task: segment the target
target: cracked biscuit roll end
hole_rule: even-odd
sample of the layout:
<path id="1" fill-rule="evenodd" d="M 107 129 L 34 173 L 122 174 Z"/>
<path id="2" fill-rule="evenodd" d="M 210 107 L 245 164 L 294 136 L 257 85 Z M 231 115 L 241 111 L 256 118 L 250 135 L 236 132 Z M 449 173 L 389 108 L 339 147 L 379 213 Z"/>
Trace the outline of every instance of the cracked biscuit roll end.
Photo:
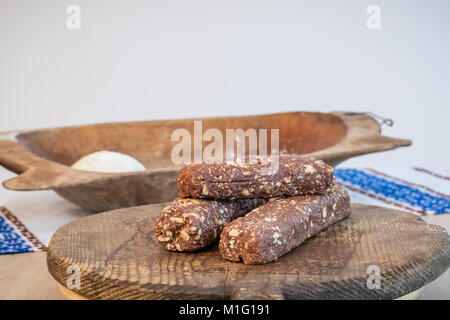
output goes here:
<path id="1" fill-rule="evenodd" d="M 186 251 L 186 252 L 199 250 L 216 241 L 226 224 L 238 217 L 246 214 L 258 206 L 267 202 L 267 200 L 261 199 L 251 199 L 232 201 L 223 201 L 176 198 L 170 205 L 163 209 L 162 213 L 157 219 L 155 225 L 155 233 L 157 241 L 166 249 L 172 251 Z"/>

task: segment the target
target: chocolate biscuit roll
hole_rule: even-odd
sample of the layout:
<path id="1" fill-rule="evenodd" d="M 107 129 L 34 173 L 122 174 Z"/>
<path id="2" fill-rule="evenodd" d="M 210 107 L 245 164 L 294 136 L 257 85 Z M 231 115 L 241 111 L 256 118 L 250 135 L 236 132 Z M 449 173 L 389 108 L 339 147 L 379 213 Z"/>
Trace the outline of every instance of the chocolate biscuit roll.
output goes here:
<path id="1" fill-rule="evenodd" d="M 237 162 L 224 164 L 190 164 L 185 166 L 180 170 L 178 178 L 178 193 L 183 199 L 187 197 L 209 199 L 239 199 L 262 198 L 275 198 L 281 196 L 289 196 L 315 194 L 323 194 L 334 181 L 333 168 L 322 161 L 313 159 L 289 156 L 279 156 L 278 170 L 271 174 L 264 174 L 262 168 L 271 166 L 260 161 L 241 163 Z"/>
<path id="2" fill-rule="evenodd" d="M 177 198 L 170 205 L 163 209 L 155 224 L 155 232 L 157 241 L 167 250 L 188 252 L 202 249 L 217 240 L 225 225 L 236 218 L 244 215 L 260 205 L 265 203 L 269 200 L 261 199 L 250 199 L 231 201 L 202 200 Z"/>
<path id="3" fill-rule="evenodd" d="M 319 233 L 331 225 L 349 216 L 350 212 L 350 199 L 348 193 L 342 186 L 335 184 L 324 195 L 298 196 L 276 199 L 253 210 L 248 214 L 233 221 L 225 227 L 220 237 L 219 250 L 223 258 L 237 262 L 242 261 L 246 264 L 263 264 L 273 261 L 297 247 L 307 239 Z"/>

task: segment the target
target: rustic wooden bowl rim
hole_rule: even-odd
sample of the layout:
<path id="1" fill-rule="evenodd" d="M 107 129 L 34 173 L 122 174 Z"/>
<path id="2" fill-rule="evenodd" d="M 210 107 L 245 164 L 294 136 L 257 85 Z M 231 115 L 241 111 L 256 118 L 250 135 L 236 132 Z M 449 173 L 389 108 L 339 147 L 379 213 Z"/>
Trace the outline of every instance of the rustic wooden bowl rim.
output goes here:
<path id="1" fill-rule="evenodd" d="M 57 189 L 91 184 L 100 182 L 104 183 L 125 177 L 150 176 L 166 172 L 178 171 L 181 166 L 177 165 L 166 166 L 155 168 L 149 168 L 144 171 L 113 173 L 96 172 L 74 169 L 67 165 L 42 158 L 28 150 L 18 142 L 18 138 L 22 135 L 32 133 L 39 130 L 26 130 L 0 133 L 0 164 L 21 175 L 3 182 L 4 188 L 18 190 L 32 190 Z M 374 152 L 392 149 L 401 146 L 407 146 L 411 144 L 410 140 L 392 138 L 381 135 L 379 123 L 373 118 L 365 114 L 350 112 L 333 112 L 327 114 L 334 116 L 342 121 L 347 129 L 345 138 L 330 147 L 300 156 L 321 158 L 326 161 L 331 153 L 333 158 L 344 158 Z M 303 112 L 278 113 L 281 114 L 298 114 Z M 132 123 L 140 123 L 148 121 L 138 121 Z M 268 116 L 279 114 L 268 114 Z M 49 172 L 53 174 L 45 174 Z"/>

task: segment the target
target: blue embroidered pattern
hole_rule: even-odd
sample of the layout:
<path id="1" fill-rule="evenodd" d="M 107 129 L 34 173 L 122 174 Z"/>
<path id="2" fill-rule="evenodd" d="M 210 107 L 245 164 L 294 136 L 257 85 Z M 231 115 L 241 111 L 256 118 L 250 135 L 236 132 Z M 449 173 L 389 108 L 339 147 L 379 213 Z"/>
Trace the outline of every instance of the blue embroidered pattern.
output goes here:
<path id="1" fill-rule="evenodd" d="M 425 211 L 429 213 L 434 213 L 438 214 L 445 213 L 450 213 L 450 198 L 438 196 L 423 191 L 417 188 L 391 181 L 358 169 L 335 169 L 334 172 L 337 179 L 350 184 L 354 185 L 367 192 L 374 193 L 390 199 Z"/>
<path id="2" fill-rule="evenodd" d="M 0 214 L 0 254 L 8 254 L 14 253 L 29 252 L 34 251 L 32 246 L 14 229 L 4 217 L 4 216 Z"/>

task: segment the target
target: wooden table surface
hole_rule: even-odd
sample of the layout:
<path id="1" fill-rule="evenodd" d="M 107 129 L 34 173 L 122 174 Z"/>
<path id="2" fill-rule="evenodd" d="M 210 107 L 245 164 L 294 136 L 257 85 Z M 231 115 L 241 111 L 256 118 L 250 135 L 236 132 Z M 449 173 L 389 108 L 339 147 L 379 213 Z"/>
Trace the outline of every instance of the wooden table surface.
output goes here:
<path id="1" fill-rule="evenodd" d="M 56 300 L 65 299 L 58 287 L 57 283 L 50 275 L 47 269 L 45 252 L 28 253 L 8 255 L 0 255 L 0 299 L 54 299 Z M 447 272 L 431 283 L 426 286 L 417 299 L 450 299 L 450 268 Z M 444 226 L 450 234 L 450 214 L 431 216 L 424 218 L 427 222 Z"/>

